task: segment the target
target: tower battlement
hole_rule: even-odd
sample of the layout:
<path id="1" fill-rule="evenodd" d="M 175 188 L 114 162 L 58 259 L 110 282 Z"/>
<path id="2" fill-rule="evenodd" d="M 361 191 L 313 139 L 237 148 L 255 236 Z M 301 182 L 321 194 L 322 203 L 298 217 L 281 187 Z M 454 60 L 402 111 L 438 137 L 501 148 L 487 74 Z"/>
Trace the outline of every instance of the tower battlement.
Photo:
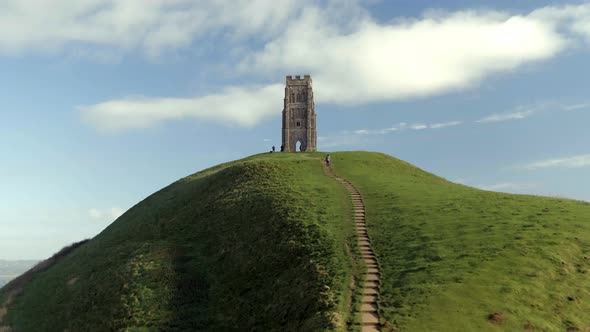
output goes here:
<path id="1" fill-rule="evenodd" d="M 286 78 L 286 82 L 291 82 L 296 81 L 294 82 L 300 81 L 304 82 L 308 81 L 312 82 L 311 77 L 309 74 L 305 74 L 302 79 L 301 75 L 295 75 L 295 77 L 294 77 L 291 75 L 287 75 Z"/>

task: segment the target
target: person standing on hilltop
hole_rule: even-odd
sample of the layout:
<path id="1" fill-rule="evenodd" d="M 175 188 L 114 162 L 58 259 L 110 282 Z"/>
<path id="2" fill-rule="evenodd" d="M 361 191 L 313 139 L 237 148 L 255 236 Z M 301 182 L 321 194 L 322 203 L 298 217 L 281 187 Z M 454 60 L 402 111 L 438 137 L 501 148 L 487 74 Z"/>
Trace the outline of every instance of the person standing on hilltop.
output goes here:
<path id="1" fill-rule="evenodd" d="M 272 152 L 275 152 L 275 147 L 273 144 L 272 148 Z"/>
<path id="2" fill-rule="evenodd" d="M 329 154 L 328 155 L 327 154 L 325 158 L 326 166 L 329 167 L 330 167 L 330 164 L 331 158 Z"/>

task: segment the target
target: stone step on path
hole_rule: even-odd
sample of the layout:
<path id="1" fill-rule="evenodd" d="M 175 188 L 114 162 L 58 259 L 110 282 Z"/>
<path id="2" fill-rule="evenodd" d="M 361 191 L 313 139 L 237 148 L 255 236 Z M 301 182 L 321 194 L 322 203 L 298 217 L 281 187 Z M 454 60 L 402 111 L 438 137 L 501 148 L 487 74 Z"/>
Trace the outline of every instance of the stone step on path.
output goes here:
<path id="1" fill-rule="evenodd" d="M 322 163 L 328 175 L 343 184 L 350 194 L 353 210 L 353 219 L 358 239 L 358 244 L 362 258 L 367 268 L 362 287 L 362 295 L 361 302 L 358 314 L 361 320 L 360 324 L 362 332 L 377 332 L 381 331 L 381 325 L 379 319 L 378 300 L 379 296 L 380 274 L 380 269 L 376 257 L 372 248 L 370 239 L 367 232 L 367 227 L 365 217 L 365 207 L 360 192 L 348 181 L 335 175 L 328 166 Z"/>

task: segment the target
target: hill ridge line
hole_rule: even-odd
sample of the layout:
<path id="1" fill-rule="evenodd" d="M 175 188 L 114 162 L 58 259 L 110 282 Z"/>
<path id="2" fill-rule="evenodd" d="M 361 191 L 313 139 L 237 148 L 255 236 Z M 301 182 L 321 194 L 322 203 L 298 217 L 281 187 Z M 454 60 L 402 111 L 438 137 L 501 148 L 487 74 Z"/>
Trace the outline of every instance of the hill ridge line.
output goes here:
<path id="1" fill-rule="evenodd" d="M 321 161 L 324 168 L 328 176 L 338 181 L 346 188 L 350 195 L 353 208 L 353 219 L 355 223 L 356 233 L 358 237 L 357 243 L 360 249 L 361 256 L 367 268 L 363 285 L 362 290 L 361 306 L 359 312 L 361 319 L 361 328 L 362 332 L 380 332 L 380 322 L 379 318 L 378 305 L 380 278 L 380 268 L 372 247 L 370 239 L 368 235 L 365 217 L 365 208 L 361 194 L 351 182 L 334 174 L 328 165 Z"/>

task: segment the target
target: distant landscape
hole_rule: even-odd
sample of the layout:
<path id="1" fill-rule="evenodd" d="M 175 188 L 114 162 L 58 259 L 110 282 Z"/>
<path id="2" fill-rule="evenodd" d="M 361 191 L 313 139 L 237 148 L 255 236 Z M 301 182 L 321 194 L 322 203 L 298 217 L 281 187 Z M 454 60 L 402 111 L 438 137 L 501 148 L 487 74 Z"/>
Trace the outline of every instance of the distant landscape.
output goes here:
<path id="1" fill-rule="evenodd" d="M 29 269 L 39 261 L 33 260 L 17 260 L 13 261 L 9 260 L 0 260 L 0 287 L 1 287 L 8 283 L 8 282 Z"/>

